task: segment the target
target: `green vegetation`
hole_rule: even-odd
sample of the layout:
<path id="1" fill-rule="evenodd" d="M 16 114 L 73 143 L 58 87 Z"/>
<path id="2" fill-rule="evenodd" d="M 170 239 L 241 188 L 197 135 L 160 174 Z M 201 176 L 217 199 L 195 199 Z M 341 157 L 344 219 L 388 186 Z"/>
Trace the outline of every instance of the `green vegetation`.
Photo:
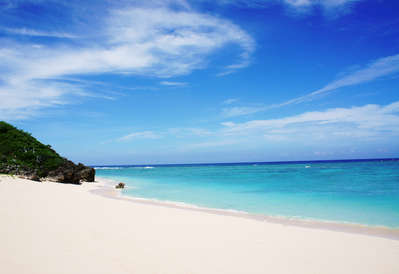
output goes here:
<path id="1" fill-rule="evenodd" d="M 39 177 L 43 177 L 47 176 L 49 172 L 58 168 L 67 161 L 54 151 L 51 146 L 42 144 L 28 133 L 24 132 L 5 122 L 0 121 L 0 173 L 15 174 L 34 174 Z"/>

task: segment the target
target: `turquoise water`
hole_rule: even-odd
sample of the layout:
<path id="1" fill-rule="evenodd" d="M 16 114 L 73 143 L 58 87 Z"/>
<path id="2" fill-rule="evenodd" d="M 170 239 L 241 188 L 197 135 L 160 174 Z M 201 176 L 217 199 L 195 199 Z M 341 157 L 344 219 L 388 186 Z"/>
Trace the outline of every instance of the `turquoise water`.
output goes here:
<path id="1" fill-rule="evenodd" d="M 305 163 L 245 164 L 158 166 L 144 167 L 140 166 L 120 167 L 106 167 L 96 168 L 97 176 L 125 182 L 128 187 L 123 191 L 125 195 L 168 201 L 182 202 L 204 207 L 224 209 L 230 209 L 274 216 L 281 216 L 330 221 L 346 222 L 399 228 L 399 161 L 353 161 L 349 162 L 309 162 Z"/>

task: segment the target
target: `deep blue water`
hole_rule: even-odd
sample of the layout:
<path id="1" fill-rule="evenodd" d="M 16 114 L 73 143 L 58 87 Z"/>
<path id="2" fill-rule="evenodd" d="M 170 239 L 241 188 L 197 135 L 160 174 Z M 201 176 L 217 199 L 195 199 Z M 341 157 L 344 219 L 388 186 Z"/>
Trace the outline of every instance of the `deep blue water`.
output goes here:
<path id="1" fill-rule="evenodd" d="M 97 176 L 125 182 L 129 187 L 124 190 L 124 194 L 138 197 L 187 203 L 199 206 L 224 209 L 230 209 L 274 216 L 281 216 L 365 224 L 370 225 L 378 225 L 399 228 L 399 160 L 348 160 L 340 161 L 257 163 L 209 164 L 187 165 L 123 166 L 101 167 L 97 168 Z"/>

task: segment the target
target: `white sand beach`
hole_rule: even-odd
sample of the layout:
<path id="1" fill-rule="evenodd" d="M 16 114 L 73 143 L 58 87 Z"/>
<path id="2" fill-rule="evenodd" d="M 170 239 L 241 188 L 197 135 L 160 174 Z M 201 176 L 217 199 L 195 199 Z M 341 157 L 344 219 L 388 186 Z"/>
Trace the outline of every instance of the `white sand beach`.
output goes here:
<path id="1" fill-rule="evenodd" d="M 230 216 L 143 203 L 138 203 L 96 195 L 91 191 L 100 188 L 103 183 L 86 183 L 81 186 L 47 182 L 41 183 L 0 175 L 0 273 L 11 274 L 106 273 L 136 273 L 140 274 L 155 273 L 185 274 L 192 273 L 274 273 L 324 273 L 399 274 L 399 240 L 331 230 L 295 226 L 273 223 L 235 216 Z"/>

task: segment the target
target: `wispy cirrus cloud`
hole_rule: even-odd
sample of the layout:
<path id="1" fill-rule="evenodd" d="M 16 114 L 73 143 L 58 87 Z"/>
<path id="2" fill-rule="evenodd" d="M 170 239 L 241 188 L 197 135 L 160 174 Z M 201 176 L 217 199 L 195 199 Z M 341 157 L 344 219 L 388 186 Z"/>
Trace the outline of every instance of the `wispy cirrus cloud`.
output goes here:
<path id="1" fill-rule="evenodd" d="M 227 139 L 223 140 L 213 141 L 208 141 L 196 143 L 189 144 L 185 145 L 180 148 L 179 149 L 183 151 L 190 150 L 195 150 L 209 148 L 215 148 L 229 146 L 239 144 L 240 142 L 239 140 Z"/>
<path id="2" fill-rule="evenodd" d="M 242 123 L 228 122 L 221 123 L 224 127 L 221 132 L 225 135 L 230 136 L 263 136 L 270 139 L 275 139 L 297 141 L 301 139 L 312 142 L 316 139 L 330 140 L 335 138 L 344 137 L 348 140 L 360 137 L 365 138 L 391 138 L 395 136 L 399 136 L 399 102 L 395 102 L 384 106 L 373 104 L 348 108 L 335 108 L 322 111 L 307 112 L 297 115 L 275 119 L 263 120 L 254 120 Z"/>
<path id="3" fill-rule="evenodd" d="M 221 104 L 226 106 L 221 109 L 221 116 L 224 118 L 230 118 L 239 116 L 243 116 L 253 114 L 264 111 L 271 108 L 268 106 L 257 105 L 247 106 L 240 106 L 234 105 L 236 106 L 230 106 L 240 101 L 236 98 L 231 98 L 221 102 L 223 103 Z"/>
<path id="4" fill-rule="evenodd" d="M 116 140 L 120 141 L 128 141 L 134 139 L 157 139 L 162 138 L 162 136 L 152 131 L 143 131 L 139 132 L 134 132 L 127 135 L 121 137 Z"/>
<path id="5" fill-rule="evenodd" d="M 178 11 L 165 7 L 157 8 L 136 8 L 116 11 L 111 17 L 109 21 L 110 26 L 108 32 L 111 37 L 110 41 L 117 44 L 128 45 L 132 43 L 140 45 L 141 52 L 142 56 L 148 56 L 148 62 L 150 63 L 139 71 L 148 74 L 164 77 L 169 77 L 188 73 L 195 69 L 205 67 L 204 58 L 214 51 L 232 43 L 238 45 L 242 50 L 237 63 L 227 65 L 228 69 L 235 65 L 240 64 L 247 63 L 255 47 L 255 42 L 248 34 L 239 27 L 227 20 L 189 10 L 184 10 Z"/>
<path id="6" fill-rule="evenodd" d="M 156 140 L 154 139 L 169 138 L 184 138 L 190 136 L 204 137 L 213 135 L 215 133 L 205 128 L 193 127 L 180 127 L 178 128 L 169 128 L 165 130 L 154 131 L 152 130 L 148 130 L 133 132 L 123 136 L 115 139 L 114 141 L 128 141 L 134 139 L 151 139 Z M 113 142 L 111 139 L 108 143 L 109 142 Z"/>
<path id="7" fill-rule="evenodd" d="M 79 36 L 67 33 L 57 32 L 51 32 L 38 30 L 23 28 L 4 28 L 2 29 L 8 33 L 19 35 L 33 36 L 42 37 L 50 37 L 59 38 L 74 39 L 79 38 Z"/>
<path id="8" fill-rule="evenodd" d="M 283 0 L 285 3 L 294 7 L 304 7 L 317 6 L 321 6 L 327 8 L 331 8 L 338 7 L 350 4 L 351 3 L 360 1 L 362 0 Z"/>
<path id="9" fill-rule="evenodd" d="M 301 11 L 307 11 L 311 8 L 316 7 L 321 7 L 324 9 L 332 10 L 333 9 L 346 7 L 353 3 L 362 1 L 364 0 L 219 0 L 219 4 L 224 4 L 245 6 L 253 8 L 266 8 L 272 4 L 280 3 L 287 6 L 287 7 L 295 9 Z M 208 1 L 204 0 L 202 1 Z"/>
<path id="10" fill-rule="evenodd" d="M 238 106 L 234 107 L 222 108 L 222 116 L 226 118 L 253 114 L 267 110 L 270 107 L 258 106 Z"/>
<path id="11" fill-rule="evenodd" d="M 230 147 L 234 149 L 241 147 L 261 147 L 265 145 L 270 145 L 276 142 L 312 147 L 329 146 L 345 146 L 349 147 L 360 143 L 371 144 L 397 143 L 399 135 L 399 101 L 386 105 L 371 104 L 344 108 L 334 108 L 318 111 L 306 112 L 290 116 L 284 116 L 275 119 L 255 120 L 244 122 L 222 122 L 219 127 L 207 128 L 172 128 L 158 132 L 150 131 L 144 131 L 134 132 L 117 139 L 117 141 L 125 141 L 143 139 L 156 141 L 161 138 L 168 139 L 183 138 L 184 142 L 180 141 L 178 149 L 185 151 L 194 151 L 209 148 L 213 149 Z M 196 139 L 188 138 L 194 135 Z"/>
<path id="12" fill-rule="evenodd" d="M 221 103 L 225 105 L 230 105 L 239 101 L 239 99 L 237 98 L 230 98 L 225 100 Z"/>
<path id="13" fill-rule="evenodd" d="M 170 128 L 163 134 L 168 135 L 173 137 L 177 137 L 181 138 L 189 136 L 197 136 L 201 137 L 213 135 L 214 133 L 208 129 L 204 128 L 194 127 L 182 127 L 180 128 Z"/>
<path id="14" fill-rule="evenodd" d="M 169 81 L 161 81 L 160 84 L 165 86 L 169 86 L 180 87 L 185 86 L 189 83 L 185 82 L 181 82 Z"/>
<path id="15" fill-rule="evenodd" d="M 382 78 L 383 77 L 399 73 L 399 54 L 381 58 L 374 61 L 362 68 L 354 71 L 348 74 L 333 81 L 321 88 L 308 94 L 287 101 L 280 104 L 271 105 L 270 107 L 278 107 L 310 101 L 317 97 L 321 96 L 338 89 L 341 88 L 360 84 L 365 83 Z"/>
<path id="16" fill-rule="evenodd" d="M 0 57 L 2 61 L 0 65 L 0 101 L 8 101 L 12 103 L 0 105 L 0 119 L 23 119 L 36 114 L 42 108 L 57 106 L 59 102 L 68 103 L 67 97 L 91 93 L 84 86 L 72 83 L 66 84 L 54 79 L 71 76 L 78 78 L 82 75 L 105 74 L 140 75 L 164 78 L 191 73 L 193 70 L 205 68 L 212 53 L 226 46 L 235 45 L 241 49 L 241 53 L 233 64 L 227 64 L 225 70 L 232 71 L 249 64 L 250 57 L 255 47 L 255 43 L 251 36 L 238 26 L 228 20 L 195 11 L 184 1 L 150 1 L 144 5 L 137 2 L 110 10 L 102 22 L 95 22 L 98 26 L 95 32 L 86 37 L 81 33 L 43 32 L 35 31 L 31 28 L 21 29 L 7 29 L 12 33 L 24 35 L 61 37 L 65 38 L 80 37 L 84 38 L 81 44 L 78 38 L 74 43 L 41 44 L 10 38 L 0 48 Z M 22 101 L 31 102 L 22 106 L 13 102 Z M 174 82 L 163 81 L 169 85 Z"/>

